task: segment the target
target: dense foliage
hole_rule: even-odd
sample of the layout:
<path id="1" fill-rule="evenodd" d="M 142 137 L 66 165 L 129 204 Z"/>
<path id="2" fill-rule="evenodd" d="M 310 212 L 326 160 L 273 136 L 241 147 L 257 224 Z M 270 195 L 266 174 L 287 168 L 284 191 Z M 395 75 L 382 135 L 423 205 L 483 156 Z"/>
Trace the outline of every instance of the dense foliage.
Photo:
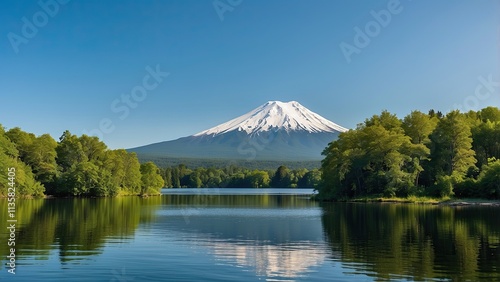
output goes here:
<path id="1" fill-rule="evenodd" d="M 292 170 L 305 168 L 309 170 L 318 169 L 321 165 L 321 160 L 298 161 L 276 160 L 255 160 L 237 159 L 233 160 L 221 159 L 197 158 L 182 158 L 159 156 L 155 156 L 146 154 L 138 153 L 138 158 L 141 163 L 151 161 L 155 163 L 159 167 L 166 168 L 180 165 L 184 165 L 191 168 L 203 167 L 208 168 L 218 168 L 222 169 L 231 166 L 241 167 L 252 170 L 256 169 L 259 170 L 274 170 L 281 165 L 283 165 Z"/>
<path id="2" fill-rule="evenodd" d="M 404 197 L 413 195 L 420 196 L 447 197 L 445 196 L 500 198 L 500 109 L 489 107 L 476 112 L 461 113 L 457 111 L 453 111 L 444 116 L 431 110 L 428 114 L 417 111 L 412 112 L 401 120 L 395 115 L 385 111 L 368 119 L 353 130 L 340 134 L 339 139 L 329 144 L 323 153 L 326 157 L 322 162 L 322 183 L 319 189 L 319 198 L 325 200 L 336 200 L 363 196 Z"/>
<path id="3" fill-rule="evenodd" d="M 18 128 L 13 128 L 6 132 L 0 125 L 0 180 L 0 196 L 6 196 L 8 189 L 8 168 L 15 168 L 15 179 L 16 195 L 24 197 L 49 195 L 66 196 L 100 196 L 131 195 L 150 195 L 159 193 L 164 184 L 158 168 L 152 162 L 141 164 L 134 153 L 129 153 L 124 150 L 109 150 L 106 145 L 97 138 L 84 135 L 79 137 L 66 130 L 57 142 L 48 134 L 38 136 L 25 132 Z"/>
<path id="4" fill-rule="evenodd" d="M 199 167 L 195 169 L 190 169 L 182 164 L 162 169 L 161 172 L 166 187 L 175 187 L 198 188 L 206 187 L 225 188 L 265 188 L 269 187 L 278 188 L 316 188 L 320 181 L 321 177 L 319 169 L 308 170 L 304 168 L 300 169 L 291 170 L 285 166 L 280 166 L 275 171 L 269 170 L 261 170 L 244 168 L 231 165 L 223 168 L 210 167 L 210 168 Z"/>
<path id="5" fill-rule="evenodd" d="M 449 281 L 500 281 L 500 273 L 498 269 L 500 262 L 500 219 L 493 215 L 498 211 L 494 208 L 468 209 L 441 207 L 430 205 L 372 205 L 338 204 L 336 205 L 323 205 L 321 217 L 325 237 L 333 251 L 339 260 L 348 261 L 353 265 L 353 272 L 371 273 L 368 280 L 379 281 L 399 281 L 403 280 L 414 281 L 444 280 Z"/>

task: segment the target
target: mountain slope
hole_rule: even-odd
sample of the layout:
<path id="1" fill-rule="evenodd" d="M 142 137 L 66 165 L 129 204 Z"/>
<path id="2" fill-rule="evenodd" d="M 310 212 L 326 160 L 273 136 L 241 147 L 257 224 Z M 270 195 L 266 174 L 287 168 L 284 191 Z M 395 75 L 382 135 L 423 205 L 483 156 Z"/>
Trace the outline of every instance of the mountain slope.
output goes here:
<path id="1" fill-rule="evenodd" d="M 278 128 L 287 131 L 306 131 L 310 133 L 327 132 L 342 132 L 348 130 L 336 124 L 307 109 L 297 102 L 293 101 L 286 103 L 278 101 L 270 101 L 265 104 L 244 115 L 212 128 L 193 135 L 193 136 L 212 135 L 217 135 L 226 133 L 232 131 L 244 131 L 248 134 L 252 135 L 258 132 L 267 131 Z"/>
<path id="2" fill-rule="evenodd" d="M 290 160 L 297 161 L 321 159 L 321 153 L 328 143 L 337 138 L 339 133 L 348 130 L 311 111 L 294 101 L 286 103 L 277 101 L 270 101 L 248 113 L 222 124 L 190 136 L 171 141 L 157 143 L 135 148 L 128 149 L 141 155 L 183 158 L 207 158 L 244 160 Z"/>

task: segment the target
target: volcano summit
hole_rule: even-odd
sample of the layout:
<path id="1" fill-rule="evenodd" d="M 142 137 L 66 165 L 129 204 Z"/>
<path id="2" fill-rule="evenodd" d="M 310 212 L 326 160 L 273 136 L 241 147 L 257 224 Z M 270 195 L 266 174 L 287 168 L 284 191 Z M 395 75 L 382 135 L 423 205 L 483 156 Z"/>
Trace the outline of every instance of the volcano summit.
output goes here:
<path id="1" fill-rule="evenodd" d="M 139 154 L 158 157 L 227 159 L 242 160 L 279 160 L 296 161 L 317 160 L 321 159 L 321 153 L 328 143 L 337 138 L 339 133 L 348 130 L 343 127 L 332 122 L 309 110 L 296 101 L 286 102 L 270 101 L 241 116 L 191 136 L 130 149 L 128 150 Z"/>

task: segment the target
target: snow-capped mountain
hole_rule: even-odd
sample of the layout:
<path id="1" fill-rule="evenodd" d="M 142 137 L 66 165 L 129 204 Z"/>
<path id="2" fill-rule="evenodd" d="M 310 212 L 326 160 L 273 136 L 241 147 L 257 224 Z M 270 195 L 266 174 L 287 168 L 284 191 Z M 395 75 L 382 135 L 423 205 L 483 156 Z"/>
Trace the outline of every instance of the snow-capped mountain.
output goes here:
<path id="1" fill-rule="evenodd" d="M 306 108 L 296 101 L 287 102 L 269 101 L 263 105 L 241 116 L 209 129 L 190 136 L 171 141 L 167 141 L 130 149 L 128 150 L 144 156 L 183 158 L 213 159 L 279 160 L 297 161 L 316 160 L 321 159 L 321 153 L 328 143 L 337 138 L 339 133 L 347 131 L 347 129 L 328 120 Z"/>
<path id="2" fill-rule="evenodd" d="M 248 113 L 222 124 L 196 134 L 192 136 L 210 135 L 214 136 L 234 131 L 244 131 L 248 134 L 252 135 L 259 132 L 274 130 L 284 130 L 288 132 L 293 131 L 306 131 L 310 133 L 329 132 L 345 132 L 347 129 L 332 122 L 309 110 L 296 101 L 286 102 L 274 101 L 270 101 L 265 104 L 255 109 Z"/>

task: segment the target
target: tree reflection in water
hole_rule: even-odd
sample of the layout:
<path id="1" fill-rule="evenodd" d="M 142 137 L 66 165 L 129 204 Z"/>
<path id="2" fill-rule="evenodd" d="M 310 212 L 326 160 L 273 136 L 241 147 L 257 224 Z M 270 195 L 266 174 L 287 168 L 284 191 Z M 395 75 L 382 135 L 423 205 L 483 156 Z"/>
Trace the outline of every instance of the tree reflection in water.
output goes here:
<path id="1" fill-rule="evenodd" d="M 484 279 L 489 280 L 500 278 L 500 217 L 496 216 L 500 210 L 492 207 L 445 207 L 424 205 L 396 204 L 333 203 L 323 205 L 322 222 L 327 239 L 333 251 L 340 253 L 342 262 L 356 271 L 384 279 L 402 276 L 417 280 L 432 278 L 443 278 L 455 281 Z"/>

